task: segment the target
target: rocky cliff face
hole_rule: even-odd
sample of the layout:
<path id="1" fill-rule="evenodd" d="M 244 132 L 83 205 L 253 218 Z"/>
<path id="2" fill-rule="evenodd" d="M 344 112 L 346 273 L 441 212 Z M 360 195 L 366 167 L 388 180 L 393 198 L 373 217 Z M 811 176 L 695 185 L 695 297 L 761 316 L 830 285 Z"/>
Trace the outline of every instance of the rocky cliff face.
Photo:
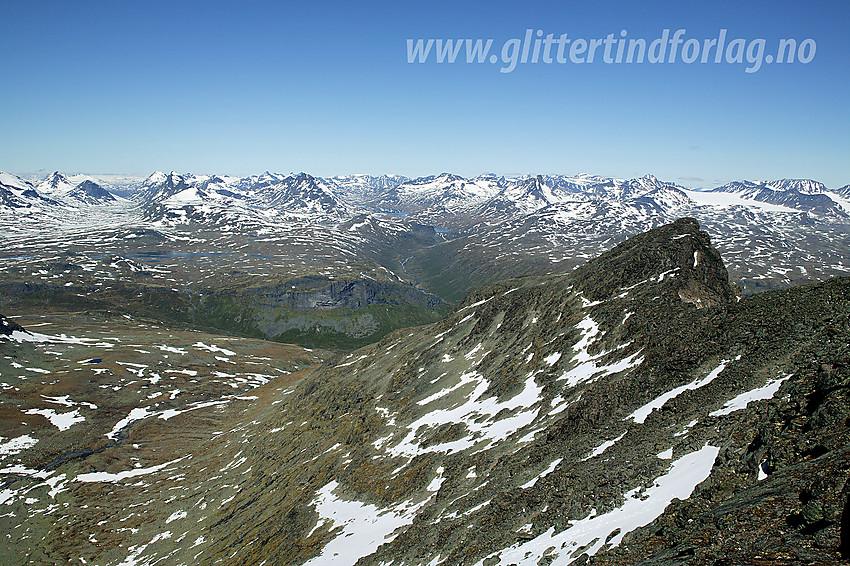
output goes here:
<path id="1" fill-rule="evenodd" d="M 424 292 L 411 285 L 401 285 L 394 283 L 376 281 L 363 278 L 355 280 L 334 280 L 321 276 L 310 276 L 291 280 L 280 286 L 258 288 L 254 293 L 277 302 L 283 302 L 294 308 L 309 309 L 318 309 L 341 308 L 356 309 L 378 304 L 395 305 L 405 304 L 433 309 L 438 307 L 443 303 L 438 297 Z"/>
<path id="2" fill-rule="evenodd" d="M 14 547 L 22 553 L 39 544 L 48 556 L 82 556 L 89 562 L 116 564 L 123 560 L 207 564 L 648 564 L 840 564 L 848 555 L 850 335 L 850 278 L 737 300 L 719 256 L 694 220 L 683 219 L 631 239 L 568 275 L 511 280 L 476 289 L 445 319 L 429 326 L 397 331 L 378 343 L 306 371 L 284 383 L 273 381 L 257 389 L 249 410 L 193 427 L 194 446 L 186 448 L 179 419 L 128 432 L 128 442 L 143 443 L 147 435 L 160 442 L 142 483 L 133 482 L 131 450 L 113 452 L 109 471 L 127 470 L 127 481 L 78 483 L 74 480 L 104 464 L 94 460 L 72 463 L 61 470 L 68 479 L 56 503 L 68 505 L 57 519 L 78 537 L 30 537 Z M 138 503 L 144 514 L 119 512 Z"/>
<path id="3" fill-rule="evenodd" d="M 30 283 L 0 283 L 0 304 L 6 309 L 56 309 L 128 312 L 176 326 L 210 329 L 242 335 L 310 346 L 349 349 L 371 342 L 397 328 L 433 322 L 440 319 L 450 308 L 438 298 L 410 284 L 367 279 L 332 279 L 321 276 L 309 276 L 292 279 L 275 285 L 182 292 L 172 288 L 152 285 L 114 283 L 106 293 L 95 285 L 70 287 L 56 284 Z M 54 266 L 57 271 L 75 269 L 75 265 L 65 263 Z"/>

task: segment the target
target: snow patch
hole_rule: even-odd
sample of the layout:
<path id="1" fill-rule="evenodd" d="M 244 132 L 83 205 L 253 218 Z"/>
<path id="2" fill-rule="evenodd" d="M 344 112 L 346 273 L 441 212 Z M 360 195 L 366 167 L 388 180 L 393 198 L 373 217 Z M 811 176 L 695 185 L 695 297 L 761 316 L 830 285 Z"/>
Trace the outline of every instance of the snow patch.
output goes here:
<path id="1" fill-rule="evenodd" d="M 642 424 L 655 409 L 660 409 L 668 401 L 689 390 L 696 390 L 708 384 L 716 378 L 726 367 L 730 360 L 724 360 L 704 378 L 695 380 L 685 385 L 676 388 L 652 400 L 635 411 L 626 418 L 632 418 L 637 424 Z M 740 359 L 740 355 L 734 359 L 736 360 Z"/>
<path id="2" fill-rule="evenodd" d="M 319 556 L 307 561 L 304 565 L 348 565 L 353 564 L 363 557 L 374 553 L 380 545 L 391 542 L 404 528 L 412 523 L 418 511 L 432 499 L 429 497 L 417 503 L 412 500 L 405 501 L 389 508 L 383 508 L 353 500 L 345 500 L 334 493 L 340 485 L 334 479 L 318 491 L 313 501 L 320 519 L 308 537 L 322 526 L 327 526 L 334 537 L 325 544 Z M 438 468 L 438 478 L 431 482 L 428 489 L 433 494 L 442 482 L 441 478 L 442 468 Z"/>
<path id="3" fill-rule="evenodd" d="M 627 434 L 627 432 L 623 432 L 623 433 L 614 439 L 604 442 L 592 450 L 589 455 L 582 459 L 582 461 L 588 460 L 602 454 L 609 448 L 613 446 Z"/>
<path id="4" fill-rule="evenodd" d="M 719 448 L 707 445 L 701 450 L 687 454 L 673 463 L 668 473 L 656 479 L 653 486 L 640 493 L 639 489 L 628 491 L 624 505 L 602 515 L 595 515 L 594 511 L 584 519 L 572 522 L 568 528 L 556 534 L 554 526 L 535 538 L 526 542 L 516 544 L 503 550 L 496 555 L 501 565 L 536 566 L 545 555 L 551 555 L 553 549 L 557 555 L 551 566 L 566 566 L 578 558 L 572 554 L 580 547 L 590 557 L 606 546 L 617 547 L 626 534 L 655 520 L 674 499 L 687 500 L 697 485 L 709 476 Z M 483 560 L 476 565 L 483 566 Z"/>
<path id="5" fill-rule="evenodd" d="M 561 357 L 561 353 L 560 352 L 556 352 L 554 353 L 549 355 L 544 358 L 544 362 L 551 366 L 558 362 L 558 361 Z"/>
<path id="6" fill-rule="evenodd" d="M 4 442 L 2 437 L 0 437 L 0 455 L 14 455 L 19 453 L 34 446 L 39 440 L 28 435 L 23 435 Z"/>
<path id="7" fill-rule="evenodd" d="M 791 376 L 787 375 L 781 378 L 769 381 L 766 385 L 743 393 L 730 400 L 725 403 L 723 408 L 713 411 L 709 416 L 721 416 L 729 414 L 736 411 L 745 409 L 749 403 L 760 400 L 764 400 L 772 398 L 779 389 L 783 382 Z"/>
<path id="8" fill-rule="evenodd" d="M 75 477 L 74 481 L 86 483 L 103 482 L 112 483 L 131 478 L 143 475 L 151 474 L 164 469 L 186 458 L 186 456 L 161 464 L 146 468 L 137 468 L 116 473 L 101 472 L 97 472 L 82 474 Z"/>
<path id="9" fill-rule="evenodd" d="M 539 479 L 548 475 L 553 472 L 558 465 L 563 461 L 563 458 L 558 458 L 551 463 L 545 470 L 528 482 L 520 486 L 521 489 L 527 489 L 533 487 Z"/>
<path id="10" fill-rule="evenodd" d="M 67 430 L 75 424 L 85 421 L 85 417 L 79 414 L 79 410 L 75 410 L 65 413 L 58 413 L 52 409 L 29 409 L 24 413 L 33 415 L 35 414 L 43 416 L 49 420 L 51 424 L 55 426 L 61 431 Z"/>

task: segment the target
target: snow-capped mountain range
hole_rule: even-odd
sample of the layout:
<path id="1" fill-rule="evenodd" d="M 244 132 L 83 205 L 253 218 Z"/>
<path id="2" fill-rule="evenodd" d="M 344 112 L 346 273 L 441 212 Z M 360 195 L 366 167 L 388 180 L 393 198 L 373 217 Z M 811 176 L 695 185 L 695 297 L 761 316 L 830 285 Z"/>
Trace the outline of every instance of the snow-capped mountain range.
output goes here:
<path id="1" fill-rule="evenodd" d="M 438 221 L 442 218 L 490 216 L 494 213 L 511 216 L 529 214 L 550 206 L 574 202 L 603 201 L 626 203 L 641 208 L 648 206 L 660 211 L 699 206 L 726 207 L 740 206 L 777 212 L 804 212 L 816 218 L 850 219 L 850 187 L 828 190 L 822 183 L 810 180 L 747 181 L 733 182 L 710 191 L 689 189 L 648 175 L 637 179 L 617 179 L 583 175 L 573 177 L 536 175 L 510 178 L 488 175 L 466 178 L 448 173 L 412 179 L 395 176 L 370 177 L 366 176 L 319 178 L 305 173 L 284 175 L 266 172 L 261 175 L 243 178 L 178 176 L 186 186 L 202 191 L 196 197 L 194 193 L 171 201 L 173 211 L 186 206 L 190 200 L 194 205 L 224 203 L 229 207 L 271 211 L 287 214 L 318 216 L 326 214 L 341 217 L 363 212 L 395 211 L 420 220 Z M 157 201 L 160 193 L 168 194 L 170 176 L 157 172 L 143 183 L 137 202 Z"/>
<path id="2" fill-rule="evenodd" d="M 71 206 L 82 204 L 94 205 L 114 203 L 121 198 L 112 192 L 112 185 L 105 183 L 98 179 L 83 175 L 68 175 L 55 171 L 34 185 L 35 190 L 42 194 L 59 201 L 63 201 Z"/>
<path id="3" fill-rule="evenodd" d="M 18 177 L 4 172 L 0 172 L 0 209 L 5 212 L 11 212 L 17 209 L 29 208 L 39 210 L 41 206 L 58 205 L 56 202 L 39 193 L 30 183 Z"/>
<path id="4" fill-rule="evenodd" d="M 114 203 L 120 199 L 95 181 L 85 178 L 77 182 L 72 181 L 65 175 L 57 171 L 35 184 L 18 177 L 5 173 L 0 173 L 0 189 L 5 195 L 16 194 L 17 198 L 11 204 L 3 203 L 10 208 L 25 209 L 42 212 L 49 212 L 50 207 L 57 207 L 61 209 L 73 208 L 80 205 L 96 205 Z"/>
<path id="5" fill-rule="evenodd" d="M 485 174 L 469 178 L 446 173 L 412 179 L 396 175 L 357 175 L 321 178 L 304 173 L 284 174 L 270 172 L 244 177 L 156 172 L 132 188 L 127 199 L 117 196 L 91 178 L 79 180 L 56 172 L 35 184 L 4 172 L 0 178 L 0 222 L 9 234 L 27 235 L 26 244 L 13 240 L 8 247 L 24 254 L 47 241 L 62 242 L 74 230 L 87 235 L 113 229 L 116 242 L 126 246 L 124 231 L 156 231 L 165 242 L 176 229 L 180 238 L 198 238 L 197 231 L 226 234 L 231 240 L 239 235 L 271 236 L 288 275 L 322 273 L 331 278 L 348 269 L 417 284 L 455 302 L 474 286 L 500 278 L 569 270 L 627 237 L 685 216 L 694 217 L 715 234 L 733 278 L 749 292 L 850 273 L 850 186 L 830 188 L 815 180 L 737 181 L 709 190 L 692 189 L 648 175 L 630 180 L 591 175 L 531 175 L 508 177 Z M 257 242 L 227 244 L 248 251 Z M 267 255 L 255 250 L 250 257 Z"/>
<path id="6" fill-rule="evenodd" d="M 239 212 L 251 216 L 261 210 L 265 216 L 288 215 L 326 219 L 325 214 L 341 219 L 365 212 L 396 211 L 411 217 L 432 220 L 460 215 L 476 217 L 527 215 L 553 205 L 599 201 L 619 202 L 641 208 L 649 207 L 660 211 L 699 206 L 722 207 L 747 207 L 775 212 L 805 212 L 813 217 L 840 220 L 850 219 L 850 185 L 832 189 L 817 181 L 806 179 L 785 179 L 773 181 L 735 181 L 711 190 L 690 189 L 649 175 L 634 179 L 619 179 L 588 175 L 532 175 L 516 177 L 502 177 L 488 174 L 467 178 L 448 173 L 412 179 L 396 175 L 371 176 L 357 175 L 322 178 L 303 173 L 285 174 L 267 172 L 249 177 L 186 174 L 155 172 L 134 188 L 131 199 L 143 209 L 147 219 L 177 222 L 202 222 L 207 219 L 204 212 L 211 213 L 215 221 L 221 221 L 223 210 L 231 210 L 231 218 Z M 67 205 L 109 203 L 116 198 L 107 188 L 88 178 L 77 182 L 57 171 L 35 184 L 5 172 L 0 180 L 5 194 L 14 193 L 16 205 L 3 203 L 8 207 L 20 208 L 50 200 Z"/>

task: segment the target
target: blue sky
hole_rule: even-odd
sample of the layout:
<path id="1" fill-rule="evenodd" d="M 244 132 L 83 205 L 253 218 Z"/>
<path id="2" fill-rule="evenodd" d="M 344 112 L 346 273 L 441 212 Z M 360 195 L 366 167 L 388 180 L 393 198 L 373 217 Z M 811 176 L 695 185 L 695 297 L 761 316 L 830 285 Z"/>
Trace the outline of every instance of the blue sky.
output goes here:
<path id="1" fill-rule="evenodd" d="M 650 174 L 691 186 L 709 186 L 728 179 L 816 178 L 833 187 L 850 183 L 850 110 L 846 101 L 850 81 L 850 3 L 843 1 L 739 1 L 383 2 L 48 2 L 8 0 L 0 6 L 0 169 L 16 172 L 53 171 L 146 174 L 156 169 L 204 173 L 249 174 L 265 171 L 305 171 L 319 175 L 390 172 L 414 176 L 449 171 L 464 175 L 585 172 L 622 177 Z M 780 38 L 815 39 L 817 52 L 810 64 L 765 65 L 754 74 L 737 64 L 525 64 L 508 74 L 489 64 L 407 64 L 407 38 L 493 38 L 496 53 L 506 39 L 522 38 L 528 28 L 573 38 L 599 38 L 626 29 L 628 38 L 656 39 L 664 28 L 687 30 L 686 38 L 713 38 L 725 27 L 730 38 L 765 39 L 769 54 Z"/>

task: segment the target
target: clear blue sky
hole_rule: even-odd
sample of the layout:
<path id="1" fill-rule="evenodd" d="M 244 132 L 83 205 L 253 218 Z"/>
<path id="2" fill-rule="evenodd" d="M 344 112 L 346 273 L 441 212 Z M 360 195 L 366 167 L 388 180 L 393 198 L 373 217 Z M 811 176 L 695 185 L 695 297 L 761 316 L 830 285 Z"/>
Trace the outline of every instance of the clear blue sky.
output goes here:
<path id="1" fill-rule="evenodd" d="M 394 172 L 413 176 L 448 171 L 468 176 L 480 173 L 594 173 L 629 178 L 647 173 L 695 187 L 738 178 L 812 177 L 836 187 L 850 182 L 850 33 L 850 1 L 715 1 L 405 2 L 135 2 L 123 1 L 51 2 L 3 0 L 0 13 L 0 169 L 17 172 L 57 169 L 72 172 L 146 174 L 156 169 L 229 174 L 305 171 L 320 175 Z M 686 38 L 713 38 L 725 27 L 730 38 L 766 39 L 769 54 L 780 38 L 815 39 L 818 52 L 809 64 L 764 65 L 757 73 L 744 73 L 745 64 L 525 64 L 508 74 L 489 64 L 407 64 L 407 38 L 494 38 L 496 53 L 506 39 L 522 38 L 527 28 L 578 38 L 601 38 L 625 28 L 629 38 L 656 39 L 664 28 L 686 28 Z"/>

